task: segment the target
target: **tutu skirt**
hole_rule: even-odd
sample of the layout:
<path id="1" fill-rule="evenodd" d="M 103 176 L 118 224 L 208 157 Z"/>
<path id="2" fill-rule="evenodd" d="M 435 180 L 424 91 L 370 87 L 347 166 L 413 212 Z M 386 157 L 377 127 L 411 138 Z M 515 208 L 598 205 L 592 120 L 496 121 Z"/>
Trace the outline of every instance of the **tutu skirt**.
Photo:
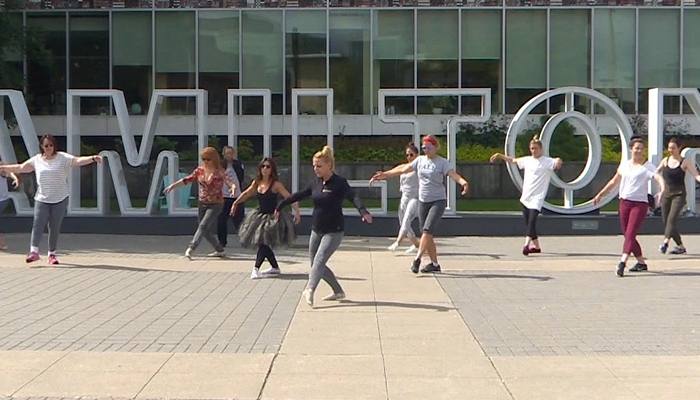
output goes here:
<path id="1" fill-rule="evenodd" d="M 288 247 L 292 245 L 296 238 L 292 216 L 286 212 L 281 212 L 278 219 L 275 219 L 273 214 L 265 214 L 254 211 L 247 214 L 241 224 L 238 233 L 238 237 L 242 246 L 249 249 L 256 248 L 262 244 L 269 246 L 274 249 Z"/>

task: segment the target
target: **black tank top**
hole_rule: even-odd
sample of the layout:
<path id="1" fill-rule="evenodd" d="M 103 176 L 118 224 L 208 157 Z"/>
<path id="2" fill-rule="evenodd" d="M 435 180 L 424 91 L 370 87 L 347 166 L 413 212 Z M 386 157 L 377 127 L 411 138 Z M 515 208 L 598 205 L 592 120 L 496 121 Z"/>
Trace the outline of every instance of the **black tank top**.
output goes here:
<path id="1" fill-rule="evenodd" d="M 276 210 L 278 194 L 273 192 L 271 189 L 272 184 L 264 193 L 256 192 L 256 196 L 259 204 L 258 212 L 265 214 L 272 214 Z"/>
<path id="2" fill-rule="evenodd" d="M 678 166 L 674 168 L 670 168 L 668 165 L 668 160 L 667 158 L 666 165 L 662 170 L 662 175 L 669 191 L 676 191 L 684 190 L 685 186 L 685 172 L 682 168 L 683 158 Z"/>

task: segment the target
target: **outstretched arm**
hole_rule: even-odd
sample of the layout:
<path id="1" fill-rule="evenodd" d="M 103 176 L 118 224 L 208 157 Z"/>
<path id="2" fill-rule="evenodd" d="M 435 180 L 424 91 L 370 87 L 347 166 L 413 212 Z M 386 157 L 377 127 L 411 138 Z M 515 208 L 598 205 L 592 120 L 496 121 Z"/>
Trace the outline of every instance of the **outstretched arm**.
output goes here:
<path id="1" fill-rule="evenodd" d="M 244 191 L 241 194 L 233 203 L 230 211 L 230 215 L 233 216 L 236 214 L 236 210 L 239 204 L 245 202 L 257 189 L 257 185 L 255 181 L 253 181 L 249 187 Z"/>
<path id="2" fill-rule="evenodd" d="M 87 156 L 77 157 L 73 158 L 71 165 L 71 166 L 76 167 L 80 167 L 91 164 L 96 162 L 101 164 L 103 160 L 102 156 L 98 155 L 90 155 L 92 156 Z"/>
<path id="3" fill-rule="evenodd" d="M 507 156 L 501 153 L 496 153 L 491 156 L 489 162 L 493 163 L 500 159 L 506 162 L 514 164 L 517 163 L 516 158 Z"/>
<path id="4" fill-rule="evenodd" d="M 372 217 L 366 208 L 365 208 L 357 190 L 349 185 L 349 184 L 346 180 L 344 191 L 345 198 L 353 203 L 357 209 L 361 216 L 364 221 L 368 223 L 372 223 Z"/>
<path id="5" fill-rule="evenodd" d="M 563 162 L 561 158 L 558 157 L 553 159 L 554 161 L 554 169 L 556 170 L 560 169 L 563 165 Z"/>
<path id="6" fill-rule="evenodd" d="M 463 188 L 462 189 L 461 195 L 463 196 L 467 194 L 469 188 L 468 181 L 459 174 L 453 169 L 448 170 L 448 175 Z"/>
<path id="7" fill-rule="evenodd" d="M 609 191 L 618 186 L 621 180 L 621 175 L 617 172 L 613 177 L 594 198 L 594 204 L 596 205 L 600 203 L 603 197 L 607 195 Z"/>
<path id="8" fill-rule="evenodd" d="M 282 209 L 287 205 L 292 204 L 311 196 L 312 194 L 312 182 L 306 188 L 300 191 L 294 193 L 289 196 L 279 203 L 276 209 L 278 212 Z"/>
<path id="9" fill-rule="evenodd" d="M 371 177 L 370 182 L 371 183 L 378 180 L 385 180 L 385 179 L 401 175 L 401 174 L 408 173 L 414 171 L 414 170 L 409 163 L 405 163 L 397 166 L 387 171 L 378 171 Z"/>
<path id="10" fill-rule="evenodd" d="M 698 182 L 700 182 L 700 175 L 697 170 L 694 162 L 687 158 L 683 160 L 683 168 L 686 172 L 690 173 L 693 178 Z"/>
<path id="11" fill-rule="evenodd" d="M 284 186 L 281 182 L 277 181 L 275 182 L 276 192 L 280 194 L 286 199 L 290 197 L 291 195 Z M 300 214 L 300 210 L 297 202 L 296 202 L 292 204 L 292 207 L 294 211 L 294 219 L 295 223 L 299 223 L 301 219 Z"/>
<path id="12" fill-rule="evenodd" d="M 16 175 L 13 174 L 30 173 L 34 171 L 34 167 L 32 163 L 29 162 L 32 160 L 28 160 L 21 164 L 16 164 L 0 165 L 0 171 L 11 176 L 14 175 L 16 179 Z"/>

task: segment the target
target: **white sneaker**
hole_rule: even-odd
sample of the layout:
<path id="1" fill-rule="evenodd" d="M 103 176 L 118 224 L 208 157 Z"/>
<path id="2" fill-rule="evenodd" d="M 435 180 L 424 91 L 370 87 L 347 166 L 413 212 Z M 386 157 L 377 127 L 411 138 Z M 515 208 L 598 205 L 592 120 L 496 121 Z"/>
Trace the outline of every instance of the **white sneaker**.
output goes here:
<path id="1" fill-rule="evenodd" d="M 312 290 L 307 288 L 302 293 L 302 295 L 304 299 L 309 306 L 313 308 L 314 304 L 314 300 L 313 298 L 314 294 Z"/>
<path id="2" fill-rule="evenodd" d="M 187 248 L 185 252 L 185 257 L 186 257 L 190 260 L 192 260 L 192 254 L 193 250 L 191 248 Z"/>
<path id="3" fill-rule="evenodd" d="M 281 272 L 279 268 L 273 268 L 271 267 L 263 271 L 262 272 L 263 275 L 272 275 L 276 276 L 281 274 Z"/>
<path id="4" fill-rule="evenodd" d="M 322 300 L 327 301 L 342 300 L 346 298 L 346 296 L 344 292 L 340 292 L 342 293 L 334 293 L 324 297 Z"/>
<path id="5" fill-rule="evenodd" d="M 397 242 L 395 242 L 386 248 L 390 251 L 396 251 L 399 245 L 399 243 Z"/>
<path id="6" fill-rule="evenodd" d="M 216 251 L 211 253 L 210 253 L 206 256 L 208 257 L 212 257 L 225 258 L 226 256 L 226 255 L 224 251 Z"/>
<path id="7" fill-rule="evenodd" d="M 411 245 L 405 252 L 405 254 L 414 254 L 418 252 L 418 248 L 414 245 Z"/>
<path id="8" fill-rule="evenodd" d="M 251 274 L 250 278 L 254 280 L 259 279 L 261 278 L 258 269 L 254 268 L 251 273 Z"/>

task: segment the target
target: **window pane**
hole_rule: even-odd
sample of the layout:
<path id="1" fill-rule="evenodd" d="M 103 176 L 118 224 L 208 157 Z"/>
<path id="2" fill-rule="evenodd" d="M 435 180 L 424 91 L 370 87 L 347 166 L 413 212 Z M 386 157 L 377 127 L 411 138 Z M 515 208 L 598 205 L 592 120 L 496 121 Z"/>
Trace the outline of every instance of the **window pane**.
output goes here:
<path id="1" fill-rule="evenodd" d="M 551 10 L 550 23 L 550 88 L 555 88 L 567 86 L 573 86 L 590 87 L 590 57 L 591 35 L 590 10 Z M 564 96 L 558 96 L 550 100 L 550 114 L 564 110 Z M 589 104 L 585 99 L 583 104 L 578 104 L 580 97 L 576 95 L 575 102 L 576 109 L 583 112 L 589 112 Z"/>
<path id="2" fill-rule="evenodd" d="M 6 47 L 0 50 L 0 59 L 4 62 L 6 69 L 4 73 L 0 73 L 0 87 L 10 89 L 23 90 L 24 75 L 23 68 L 23 56 L 21 51 L 9 51 L 10 49 Z M 15 31 L 19 31 L 23 29 L 23 21 L 22 14 L 18 13 L 13 13 L 5 16 L 8 25 L 6 28 Z"/>
<path id="3" fill-rule="evenodd" d="M 373 96 L 377 99 L 377 92 L 379 88 L 414 88 L 414 11 L 403 10 L 399 11 L 387 10 L 377 10 L 374 19 L 374 86 Z M 392 113 L 401 114 L 414 114 L 414 97 L 408 98 L 388 98 L 386 106 Z"/>
<path id="4" fill-rule="evenodd" d="M 482 10 L 463 10 L 462 15 L 462 88 L 491 88 L 492 94 L 492 112 L 502 112 L 500 108 L 502 95 L 501 85 L 502 77 L 501 51 L 502 35 L 502 11 Z M 464 97 L 462 103 L 462 113 L 480 113 L 480 103 Z"/>
<path id="5" fill-rule="evenodd" d="M 683 87 L 693 87 L 700 88 L 700 41 L 691 39 L 696 38 L 700 38 L 700 9 L 684 9 L 684 30 L 683 57 L 684 62 L 683 69 Z"/>
<path id="6" fill-rule="evenodd" d="M 114 12 L 112 16 L 113 60 L 113 87 L 123 91 L 130 113 L 136 115 L 146 113 L 153 87 L 152 76 L 152 14 L 148 12 Z"/>
<path id="7" fill-rule="evenodd" d="M 546 84 L 547 16 L 545 10 L 507 10 L 506 19 L 506 113 L 514 113 L 533 96 L 546 90 Z M 533 112 L 537 113 L 545 113 L 547 108 L 542 105 Z"/>
<path id="8" fill-rule="evenodd" d="M 617 102 L 624 112 L 631 114 L 635 113 L 635 11 L 618 9 L 596 9 L 594 16 L 594 88 Z"/>
<path id="9" fill-rule="evenodd" d="M 106 13 L 96 14 L 69 14 L 70 30 L 69 40 L 70 42 L 69 53 L 70 76 L 69 89 L 104 89 L 109 88 L 109 21 Z M 105 98 L 86 98 L 81 100 L 81 113 L 85 115 L 96 115 L 107 114 L 110 106 L 109 99 Z"/>
<path id="10" fill-rule="evenodd" d="M 296 11 L 292 10 L 286 12 L 286 53 L 286 68 L 287 114 L 291 114 L 291 93 L 293 88 L 326 88 L 326 10 L 314 10 Z M 300 112 L 311 114 L 326 114 L 326 97 L 300 97 L 299 102 L 299 108 Z"/>
<path id="11" fill-rule="evenodd" d="M 195 12 L 159 12 L 155 13 L 156 21 L 156 77 L 155 88 L 160 89 L 192 89 L 196 87 L 195 74 Z M 163 107 L 166 113 L 193 114 L 195 110 L 195 103 L 193 98 L 175 98 L 166 100 Z"/>
<path id="12" fill-rule="evenodd" d="M 639 14 L 639 113 L 646 113 L 648 109 L 648 89 L 658 87 L 677 88 L 680 84 L 680 11 L 673 9 L 640 9 Z M 665 100 L 665 113 L 680 113 L 680 99 L 668 97 Z M 692 37 L 687 39 L 693 41 Z"/>
<path id="13" fill-rule="evenodd" d="M 371 61 L 370 46 L 370 11 L 335 11 L 330 11 L 329 55 L 330 71 L 330 85 L 334 90 L 334 100 L 335 112 L 341 114 L 370 114 L 371 97 L 370 74 Z"/>
<path id="14" fill-rule="evenodd" d="M 66 111 L 66 21 L 65 14 L 36 14 L 32 13 L 27 15 L 27 24 L 29 28 L 44 31 L 45 47 L 51 55 L 47 65 L 32 60 L 32 55 L 28 55 L 28 103 L 31 113 L 37 115 L 65 115 Z"/>
<path id="15" fill-rule="evenodd" d="M 242 49 L 241 82 L 242 88 L 269 88 L 272 92 L 272 111 L 276 114 L 282 114 L 283 81 L 284 77 L 283 50 L 282 11 L 242 11 Z M 244 112 L 257 113 L 262 113 L 262 102 L 255 99 L 243 99 Z"/>
<path id="16" fill-rule="evenodd" d="M 455 88 L 459 87 L 458 69 L 459 45 L 457 38 L 459 34 L 458 10 L 419 10 L 417 16 L 418 41 L 417 48 L 417 87 L 422 88 Z M 418 113 L 438 112 L 448 114 L 456 114 L 458 110 L 457 97 L 418 97 Z"/>
<path id="17" fill-rule="evenodd" d="M 239 74 L 239 11 L 200 11 L 199 16 L 199 87 L 208 91 L 208 97 L 209 113 L 213 115 L 227 113 L 227 88 L 238 88 Z"/>

